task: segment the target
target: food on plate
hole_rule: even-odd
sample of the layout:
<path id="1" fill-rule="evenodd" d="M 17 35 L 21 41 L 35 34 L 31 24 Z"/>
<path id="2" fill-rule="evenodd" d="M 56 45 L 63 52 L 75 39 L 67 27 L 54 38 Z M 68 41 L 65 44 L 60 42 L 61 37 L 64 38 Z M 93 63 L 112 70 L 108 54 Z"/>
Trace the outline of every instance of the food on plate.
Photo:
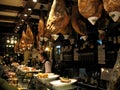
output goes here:
<path id="1" fill-rule="evenodd" d="M 30 71 L 35 71 L 36 69 L 32 67 L 24 67 L 23 70 Z"/>
<path id="2" fill-rule="evenodd" d="M 15 62 L 14 61 L 11 65 L 15 66 L 19 66 L 19 63 Z"/>
<path id="3" fill-rule="evenodd" d="M 25 70 L 29 71 L 29 68 L 28 67 L 24 67 L 23 70 Z"/>
<path id="4" fill-rule="evenodd" d="M 29 69 L 32 70 L 33 70 L 33 71 L 37 69 L 33 68 Z"/>
<path id="5" fill-rule="evenodd" d="M 62 77 L 60 77 L 60 81 L 64 83 L 70 83 L 72 81 L 68 78 Z"/>
<path id="6" fill-rule="evenodd" d="M 39 78 L 48 78 L 48 73 L 38 73 L 37 76 Z"/>
<path id="7" fill-rule="evenodd" d="M 16 77 L 16 73 L 14 72 L 8 71 L 7 74 L 8 77 L 11 78 Z"/>

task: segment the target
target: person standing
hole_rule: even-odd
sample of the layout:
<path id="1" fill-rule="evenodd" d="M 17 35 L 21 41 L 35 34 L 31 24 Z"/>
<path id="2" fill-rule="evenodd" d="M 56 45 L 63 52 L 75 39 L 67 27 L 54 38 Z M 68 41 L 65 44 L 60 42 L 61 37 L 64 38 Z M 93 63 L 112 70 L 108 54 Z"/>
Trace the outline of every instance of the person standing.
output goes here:
<path id="1" fill-rule="evenodd" d="M 38 58 L 40 62 L 40 68 L 43 72 L 44 73 L 51 73 L 52 71 L 52 64 L 48 57 L 47 53 L 45 52 L 41 52 L 38 54 Z"/>
<path id="2" fill-rule="evenodd" d="M 46 52 L 39 52 L 38 55 L 38 59 L 39 67 L 42 71 L 42 73 L 51 73 L 52 72 L 51 68 L 52 70 L 52 64 L 48 57 L 48 56 Z M 41 83 L 37 80 L 36 83 L 36 90 L 47 90 L 47 87 L 46 87 Z"/>

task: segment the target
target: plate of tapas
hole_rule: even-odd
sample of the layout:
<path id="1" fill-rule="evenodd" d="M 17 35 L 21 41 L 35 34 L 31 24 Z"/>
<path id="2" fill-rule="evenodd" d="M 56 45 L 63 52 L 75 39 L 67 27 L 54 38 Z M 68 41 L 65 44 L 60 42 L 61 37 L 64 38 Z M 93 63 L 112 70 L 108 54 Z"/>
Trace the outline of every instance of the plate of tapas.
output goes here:
<path id="1" fill-rule="evenodd" d="M 58 74 L 50 73 L 40 73 L 33 75 L 35 76 L 39 79 L 44 80 L 54 80 L 58 78 L 60 76 Z"/>
<path id="2" fill-rule="evenodd" d="M 77 79 L 68 78 L 62 77 L 61 76 L 59 80 L 51 81 L 50 84 L 54 85 L 52 86 L 57 86 L 58 87 L 63 86 L 70 85 L 78 81 L 77 80 Z"/>

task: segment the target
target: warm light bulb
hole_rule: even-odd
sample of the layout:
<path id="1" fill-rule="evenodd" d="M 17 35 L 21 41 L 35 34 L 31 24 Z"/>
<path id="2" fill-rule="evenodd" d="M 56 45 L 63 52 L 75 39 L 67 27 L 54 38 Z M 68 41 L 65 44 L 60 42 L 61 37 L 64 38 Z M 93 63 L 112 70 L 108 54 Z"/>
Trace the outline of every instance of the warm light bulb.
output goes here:
<path id="1" fill-rule="evenodd" d="M 50 49 L 51 48 L 47 47 L 46 46 L 45 51 L 50 51 Z"/>
<path id="2" fill-rule="evenodd" d="M 21 27 L 18 26 L 17 28 L 19 29 Z"/>
<path id="3" fill-rule="evenodd" d="M 11 47 L 14 47 L 14 45 L 11 45 Z"/>
<path id="4" fill-rule="evenodd" d="M 33 0 L 33 2 L 37 2 L 37 0 Z"/>
<path id="5" fill-rule="evenodd" d="M 104 72 L 104 68 L 101 68 L 101 71 Z"/>
<path id="6" fill-rule="evenodd" d="M 30 11 L 33 9 L 29 8 L 27 9 Z"/>
<path id="7" fill-rule="evenodd" d="M 8 45 L 5 46 L 8 47 Z"/>
<path id="8" fill-rule="evenodd" d="M 7 40 L 7 43 L 10 43 L 10 40 Z"/>
<path id="9" fill-rule="evenodd" d="M 23 15 L 26 17 L 29 15 L 25 14 Z"/>
<path id="10" fill-rule="evenodd" d="M 11 47 L 11 45 L 8 46 Z"/>
<path id="11" fill-rule="evenodd" d="M 14 40 L 11 40 L 11 44 L 15 43 L 14 42 Z"/>
<path id="12" fill-rule="evenodd" d="M 15 43 L 17 43 L 16 39 L 14 42 Z"/>
<path id="13" fill-rule="evenodd" d="M 24 19 L 20 20 L 23 22 L 24 22 Z"/>

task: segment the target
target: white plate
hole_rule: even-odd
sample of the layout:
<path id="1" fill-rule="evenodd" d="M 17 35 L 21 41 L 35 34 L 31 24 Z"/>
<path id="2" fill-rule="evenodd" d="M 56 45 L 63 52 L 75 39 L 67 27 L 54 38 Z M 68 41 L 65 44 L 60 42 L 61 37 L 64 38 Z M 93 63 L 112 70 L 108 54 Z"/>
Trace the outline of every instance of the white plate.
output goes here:
<path id="1" fill-rule="evenodd" d="M 53 73 L 48 73 L 47 72 L 48 76 L 52 75 L 56 75 Z"/>
<path id="2" fill-rule="evenodd" d="M 56 87 L 63 86 L 70 85 L 78 81 L 75 79 L 69 79 L 72 81 L 68 83 L 64 83 L 59 80 L 52 81 L 49 83 L 53 85 L 54 86 L 58 86 Z"/>
<path id="3" fill-rule="evenodd" d="M 38 79 L 43 80 L 54 80 L 58 78 L 60 76 L 56 74 L 51 75 L 53 74 L 51 74 L 49 75 L 48 73 L 48 78 L 41 78 L 37 77 L 36 73 L 34 76 L 36 76 Z"/>
<path id="4" fill-rule="evenodd" d="M 58 78 L 60 76 L 56 74 L 54 75 L 48 75 L 48 78 L 44 79 L 47 80 L 54 80 Z"/>

